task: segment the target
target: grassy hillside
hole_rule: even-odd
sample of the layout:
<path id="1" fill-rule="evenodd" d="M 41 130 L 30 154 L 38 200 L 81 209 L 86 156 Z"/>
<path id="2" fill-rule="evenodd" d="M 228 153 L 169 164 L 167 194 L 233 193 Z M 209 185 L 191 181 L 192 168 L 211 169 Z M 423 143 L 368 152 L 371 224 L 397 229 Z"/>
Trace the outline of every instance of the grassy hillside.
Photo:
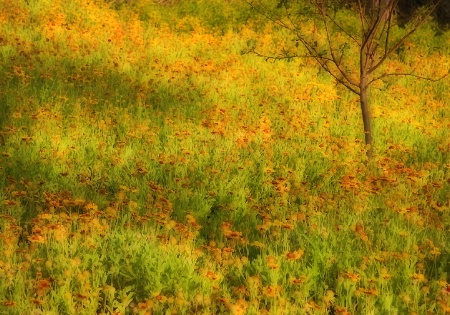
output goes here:
<path id="1" fill-rule="evenodd" d="M 274 54 L 290 42 L 288 34 L 256 15 L 240 1 L 184 1 L 168 7 L 145 1 L 31 0 L 0 0 L 0 314 L 391 314 L 445 314 L 450 312 L 450 107 L 450 78 L 434 83 L 406 76 L 379 83 L 371 94 L 374 118 L 376 155 L 372 162 L 366 160 L 358 100 L 338 85 L 307 58 L 273 63 L 244 52 L 252 45 L 263 54 Z M 417 69 L 423 76 L 439 77 L 450 67 L 450 32 L 436 35 L 432 22 L 414 36 L 387 66 L 396 69 Z"/>

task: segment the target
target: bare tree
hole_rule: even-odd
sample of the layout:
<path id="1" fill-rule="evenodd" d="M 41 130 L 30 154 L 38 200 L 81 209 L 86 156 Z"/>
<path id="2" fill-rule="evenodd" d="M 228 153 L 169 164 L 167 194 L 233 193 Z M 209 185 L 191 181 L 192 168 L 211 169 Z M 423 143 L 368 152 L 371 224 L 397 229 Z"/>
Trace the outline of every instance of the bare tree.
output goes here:
<path id="1" fill-rule="evenodd" d="M 359 97 L 368 159 L 373 156 L 373 135 L 369 102 L 369 87 L 376 81 L 392 76 L 408 75 L 437 82 L 440 78 L 435 80 L 415 74 L 414 70 L 408 73 L 390 72 L 383 69 L 382 65 L 404 44 L 406 39 L 410 36 L 424 24 L 438 5 L 440 0 L 418 10 L 414 18 L 403 28 L 397 27 L 395 19 L 395 10 L 399 0 L 355 0 L 347 10 L 351 10 L 355 15 L 355 21 L 349 23 L 345 15 L 340 14 L 338 8 L 342 8 L 343 1 L 335 0 L 278 0 L 277 8 L 271 10 L 269 0 L 246 0 L 254 9 L 294 35 L 296 41 L 301 43 L 306 50 L 306 55 L 297 55 L 287 51 L 281 56 L 265 56 L 252 49 L 251 52 L 269 59 L 282 59 L 300 57 L 312 58 L 337 81 Z M 313 23 L 313 30 L 303 27 L 308 23 Z"/>

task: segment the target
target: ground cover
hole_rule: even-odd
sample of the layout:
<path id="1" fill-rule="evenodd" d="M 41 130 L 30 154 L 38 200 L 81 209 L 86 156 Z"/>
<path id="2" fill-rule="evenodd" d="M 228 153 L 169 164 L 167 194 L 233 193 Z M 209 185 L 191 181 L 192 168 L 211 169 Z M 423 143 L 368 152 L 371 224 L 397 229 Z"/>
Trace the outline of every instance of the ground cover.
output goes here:
<path id="1" fill-rule="evenodd" d="M 372 93 L 377 155 L 367 162 L 357 99 L 336 84 L 311 61 L 302 59 L 272 63 L 244 52 L 251 46 L 268 55 L 289 42 L 287 35 L 236 1 L 187 1 L 168 7 L 137 0 L 127 5 L 83 0 L 66 1 L 0 0 L 0 189 L 0 314 L 445 314 L 450 312 L 449 246 L 450 176 L 450 141 L 449 78 L 433 83 L 406 77 L 380 83 Z M 385 65 L 399 69 L 413 66 L 425 76 L 439 76 L 450 67 L 450 34 L 436 31 L 431 22 Z"/>

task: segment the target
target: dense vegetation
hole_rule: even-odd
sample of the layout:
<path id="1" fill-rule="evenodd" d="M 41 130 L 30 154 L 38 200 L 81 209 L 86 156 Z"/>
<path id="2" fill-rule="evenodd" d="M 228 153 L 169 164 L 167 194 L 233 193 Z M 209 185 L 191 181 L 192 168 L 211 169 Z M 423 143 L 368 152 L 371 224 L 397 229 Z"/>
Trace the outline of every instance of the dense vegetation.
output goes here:
<path id="1" fill-rule="evenodd" d="M 372 161 L 366 159 L 357 98 L 339 86 L 308 58 L 273 63 L 244 52 L 251 46 L 268 55 L 291 43 L 286 33 L 250 10 L 241 1 L 189 0 L 166 6 L 147 1 L 29 0 L 0 0 L 0 314 L 401 314 L 445 314 L 450 312 L 450 200 L 450 78 L 435 83 L 402 76 L 379 82 L 372 93 L 377 152 Z M 450 66 L 450 35 L 431 22 L 412 37 L 385 66 L 394 69 L 414 69 L 423 76 L 441 77 Z M 352 21 L 351 11 L 341 11 Z"/>

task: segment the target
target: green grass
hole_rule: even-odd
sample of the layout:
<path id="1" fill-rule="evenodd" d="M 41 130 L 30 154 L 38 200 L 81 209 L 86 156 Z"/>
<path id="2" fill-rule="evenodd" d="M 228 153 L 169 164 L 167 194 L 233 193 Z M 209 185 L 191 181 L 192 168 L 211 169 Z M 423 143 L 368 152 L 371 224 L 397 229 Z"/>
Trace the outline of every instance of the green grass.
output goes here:
<path id="1" fill-rule="evenodd" d="M 0 86 L 0 314 L 447 314 L 449 310 L 450 141 L 449 78 L 434 83 L 404 76 L 378 84 L 371 92 L 376 154 L 372 162 L 366 160 L 358 100 L 328 77 L 311 60 L 299 59 L 272 63 L 245 52 L 251 44 L 264 54 L 273 54 L 289 41 L 286 33 L 257 15 L 239 1 L 181 1 L 178 5 L 160 6 L 148 1 L 108 4 L 78 0 L 74 2 L 0 0 Z M 387 67 L 417 66 L 424 76 L 436 76 L 448 67 L 449 32 L 436 33 L 432 23 L 413 36 L 408 50 L 397 60 L 389 60 Z"/>

